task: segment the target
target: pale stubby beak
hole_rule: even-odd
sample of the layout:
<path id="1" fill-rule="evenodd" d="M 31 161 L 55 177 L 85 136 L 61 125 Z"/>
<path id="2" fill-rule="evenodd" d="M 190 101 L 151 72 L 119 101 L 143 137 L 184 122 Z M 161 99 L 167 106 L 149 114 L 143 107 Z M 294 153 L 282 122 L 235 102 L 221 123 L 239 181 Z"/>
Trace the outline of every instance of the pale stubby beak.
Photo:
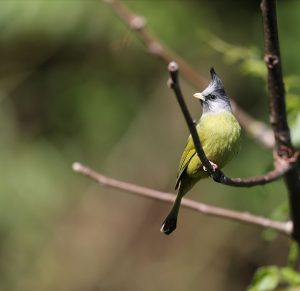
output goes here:
<path id="1" fill-rule="evenodd" d="M 194 97 L 201 100 L 201 101 L 205 102 L 206 101 L 205 96 L 201 93 L 196 93 L 192 96 Z"/>

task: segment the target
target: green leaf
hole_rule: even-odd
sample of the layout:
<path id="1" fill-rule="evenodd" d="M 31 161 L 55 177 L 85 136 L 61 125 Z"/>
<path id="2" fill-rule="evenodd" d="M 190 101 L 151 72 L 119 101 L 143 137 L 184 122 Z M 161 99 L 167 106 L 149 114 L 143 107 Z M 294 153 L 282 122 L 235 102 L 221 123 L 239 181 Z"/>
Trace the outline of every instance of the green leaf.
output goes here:
<path id="1" fill-rule="evenodd" d="M 281 273 L 281 278 L 282 282 L 287 284 L 290 286 L 295 286 L 300 285 L 300 273 L 296 272 L 296 271 L 289 267 L 284 267 L 280 269 Z"/>
<path id="2" fill-rule="evenodd" d="M 257 270 L 251 283 L 251 285 L 248 289 L 248 291 L 271 291 L 280 290 L 276 288 L 282 287 L 286 288 L 300 286 L 300 273 L 299 273 L 290 267 L 284 267 L 280 268 L 275 266 L 268 266 L 266 267 L 262 267 Z M 292 289 L 283 289 L 286 290 L 294 290 Z"/>
<path id="3" fill-rule="evenodd" d="M 270 291 L 277 287 L 280 281 L 280 271 L 278 267 L 274 266 L 269 266 L 267 267 L 262 267 L 257 270 L 252 281 L 251 285 L 248 289 L 248 291 Z"/>

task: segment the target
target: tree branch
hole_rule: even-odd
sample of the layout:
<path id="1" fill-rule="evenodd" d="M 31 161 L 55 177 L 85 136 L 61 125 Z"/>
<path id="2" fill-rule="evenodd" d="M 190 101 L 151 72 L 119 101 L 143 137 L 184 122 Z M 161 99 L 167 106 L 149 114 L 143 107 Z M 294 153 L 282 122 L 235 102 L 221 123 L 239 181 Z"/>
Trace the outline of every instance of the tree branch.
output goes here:
<path id="1" fill-rule="evenodd" d="M 230 178 L 226 176 L 223 172 L 218 169 L 214 170 L 208 159 L 205 154 L 199 136 L 197 132 L 195 123 L 192 118 L 186 105 L 183 95 L 181 91 L 178 76 L 179 67 L 175 62 L 171 62 L 168 67 L 170 78 L 168 84 L 173 90 L 181 109 L 187 124 L 193 140 L 195 147 L 197 153 L 202 163 L 205 167 L 210 175 L 217 182 L 227 185 L 239 187 L 251 187 L 259 185 L 263 185 L 271 182 L 278 179 L 290 170 L 292 161 L 294 162 L 292 159 L 288 160 L 280 159 L 276 164 L 276 168 L 270 172 L 266 173 L 265 175 L 252 177 L 244 179 L 240 178 Z"/>
<path id="2" fill-rule="evenodd" d="M 290 235 L 292 231 L 292 224 L 290 221 L 286 222 L 275 221 L 270 219 L 244 212 L 240 212 L 217 207 L 194 201 L 189 199 L 183 198 L 181 204 L 183 206 L 205 215 L 228 219 L 245 223 L 275 230 L 285 235 Z M 75 172 L 82 174 L 95 181 L 103 186 L 114 188 L 148 198 L 157 200 L 169 203 L 173 203 L 175 199 L 175 195 L 171 193 L 162 192 L 115 179 L 99 174 L 88 167 L 76 162 L 72 167 Z"/>
<path id="3" fill-rule="evenodd" d="M 133 12 L 120 0 L 103 0 L 108 3 L 123 22 L 133 31 L 134 31 L 139 38 L 146 47 L 149 53 L 161 59 L 167 64 L 172 61 L 175 61 L 179 66 L 183 77 L 195 87 L 204 86 L 208 83 L 207 79 L 203 77 L 183 59 L 170 49 L 163 45 L 159 39 L 148 29 L 146 27 L 146 21 L 144 17 L 137 15 Z M 274 138 L 271 130 L 267 125 L 262 122 L 257 120 L 243 110 L 232 100 L 232 107 L 236 116 L 241 124 L 253 138 L 266 148 L 273 148 L 274 144 Z"/>
<path id="4" fill-rule="evenodd" d="M 270 121 L 273 129 L 275 140 L 275 153 L 277 157 L 290 161 L 292 168 L 285 175 L 285 181 L 288 191 L 291 216 L 294 226 L 292 236 L 300 245 L 300 189 L 299 166 L 297 166 L 297 155 L 293 148 L 290 136 L 290 131 L 288 125 L 286 113 L 285 95 L 280 54 L 277 24 L 276 5 L 276 0 L 262 0 L 261 5 L 264 33 L 265 59 L 268 71 L 268 85 L 269 95 Z"/>
<path id="5" fill-rule="evenodd" d="M 174 91 L 183 111 L 195 144 L 199 157 L 215 180 L 227 185 L 245 187 L 265 184 L 275 180 L 284 175 L 286 184 L 289 192 L 291 215 L 294 226 L 292 231 L 292 222 L 279 222 L 248 214 L 215 207 L 189 200 L 184 198 L 181 205 L 209 215 L 232 219 L 275 229 L 285 234 L 292 234 L 299 244 L 300 238 L 300 190 L 299 169 L 297 165 L 298 157 L 292 146 L 286 116 L 283 81 L 282 77 L 278 38 L 275 0 L 262 0 L 261 5 L 264 23 L 265 59 L 268 69 L 268 83 L 270 98 L 270 119 L 274 133 L 274 137 L 268 126 L 261 122 L 256 120 L 232 102 L 233 108 L 236 116 L 245 129 L 259 142 L 267 148 L 276 148 L 275 157 L 275 169 L 265 175 L 243 179 L 237 178 L 233 179 L 226 177 L 220 170 L 214 172 L 203 150 L 193 121 L 185 104 L 178 82 L 178 68 L 172 72 L 172 65 L 170 70 L 171 80 L 170 85 Z M 112 8 L 118 15 L 140 39 L 151 54 L 168 63 L 174 60 L 179 64 L 184 78 L 196 87 L 205 85 L 208 81 L 203 78 L 181 58 L 161 43 L 146 27 L 146 22 L 144 18 L 133 13 L 119 0 L 103 0 L 110 4 Z M 151 198 L 169 202 L 174 202 L 174 196 L 169 193 L 165 193 L 116 180 L 103 176 L 76 162 L 73 166 L 74 170 L 95 180 L 101 184 L 145 196 Z"/>

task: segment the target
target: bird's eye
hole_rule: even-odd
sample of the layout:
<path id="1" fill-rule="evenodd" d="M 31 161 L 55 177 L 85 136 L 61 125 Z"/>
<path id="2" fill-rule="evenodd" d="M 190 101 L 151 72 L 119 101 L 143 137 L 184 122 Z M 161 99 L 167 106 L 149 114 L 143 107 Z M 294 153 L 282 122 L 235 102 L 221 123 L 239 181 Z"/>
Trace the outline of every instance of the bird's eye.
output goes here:
<path id="1" fill-rule="evenodd" d="M 216 98 L 216 96 L 211 94 L 210 97 L 211 100 L 215 100 Z"/>

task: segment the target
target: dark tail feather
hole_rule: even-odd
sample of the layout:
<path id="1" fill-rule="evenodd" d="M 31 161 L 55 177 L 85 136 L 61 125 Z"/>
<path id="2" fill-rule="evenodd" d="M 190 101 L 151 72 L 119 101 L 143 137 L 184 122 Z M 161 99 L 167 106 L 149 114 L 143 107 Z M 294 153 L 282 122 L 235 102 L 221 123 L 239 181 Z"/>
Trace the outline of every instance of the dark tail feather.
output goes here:
<path id="1" fill-rule="evenodd" d="M 182 197 L 182 194 L 181 196 L 179 192 L 178 194 L 175 201 L 173 206 L 170 212 L 164 221 L 161 227 L 160 231 L 165 234 L 168 235 L 172 233 L 176 228 L 177 224 L 177 219 L 181 201 Z"/>
<path id="2" fill-rule="evenodd" d="M 162 225 L 160 231 L 166 235 L 168 235 L 172 233 L 176 228 L 177 224 L 177 217 L 172 217 L 167 216 Z"/>

